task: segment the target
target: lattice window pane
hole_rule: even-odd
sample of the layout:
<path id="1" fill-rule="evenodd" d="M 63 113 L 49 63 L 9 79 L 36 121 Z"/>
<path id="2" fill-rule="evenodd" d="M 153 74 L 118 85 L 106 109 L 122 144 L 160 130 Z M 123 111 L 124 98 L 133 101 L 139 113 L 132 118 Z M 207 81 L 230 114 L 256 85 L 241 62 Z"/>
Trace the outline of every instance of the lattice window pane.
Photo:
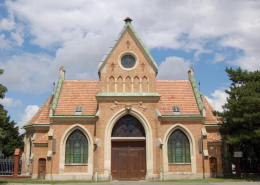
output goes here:
<path id="1" fill-rule="evenodd" d="M 169 138 L 168 143 L 168 162 L 171 163 L 190 163 L 190 146 L 189 141 L 185 134 L 181 131 L 179 130 L 177 130 L 173 132 Z"/>
<path id="2" fill-rule="evenodd" d="M 88 155 L 88 142 L 84 134 L 79 130 L 75 130 L 68 138 L 66 143 L 65 162 L 66 163 L 87 163 Z"/>

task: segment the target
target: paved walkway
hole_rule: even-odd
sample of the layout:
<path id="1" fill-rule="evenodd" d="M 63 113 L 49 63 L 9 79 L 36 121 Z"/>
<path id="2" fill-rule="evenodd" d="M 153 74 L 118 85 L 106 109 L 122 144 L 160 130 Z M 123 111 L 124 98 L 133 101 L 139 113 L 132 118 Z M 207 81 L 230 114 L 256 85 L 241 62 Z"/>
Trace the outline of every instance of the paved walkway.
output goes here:
<path id="1" fill-rule="evenodd" d="M 112 182 L 94 183 L 75 183 L 57 184 L 60 185 L 84 185 L 88 184 L 95 185 L 205 185 L 203 184 L 212 185 L 260 185 L 260 182 L 156 182 L 138 181 L 114 181 Z M 2 185 L 52 185 L 50 184 L 41 184 L 23 183 L 5 183 Z"/>

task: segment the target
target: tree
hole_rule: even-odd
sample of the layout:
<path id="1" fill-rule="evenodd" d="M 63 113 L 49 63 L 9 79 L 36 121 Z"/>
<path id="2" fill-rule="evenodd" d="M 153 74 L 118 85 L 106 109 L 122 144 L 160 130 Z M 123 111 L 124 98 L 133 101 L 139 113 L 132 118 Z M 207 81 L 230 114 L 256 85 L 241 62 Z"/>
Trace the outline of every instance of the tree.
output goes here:
<path id="1" fill-rule="evenodd" d="M 10 121 L 10 116 L 7 116 L 7 112 L 2 104 L 0 104 L 0 150 L 2 150 L 2 153 L 7 157 L 14 155 L 14 152 L 15 148 L 20 148 L 22 151 L 23 149 L 23 140 L 24 134 L 19 135 L 19 128 L 14 121 Z M 2 100 L 5 96 L 5 92 L 7 92 L 7 88 L 1 84 L 0 85 L 0 97 Z M 3 74 L 4 70 L 0 69 L 0 75 Z"/>
<path id="2" fill-rule="evenodd" d="M 231 68 L 230 69 L 226 68 L 229 78 L 232 82 L 229 90 L 226 90 L 226 92 L 229 96 L 227 99 L 227 103 L 223 107 L 224 111 L 216 113 L 221 117 L 223 123 L 221 129 L 223 138 L 231 147 L 236 148 L 243 152 L 244 157 L 249 157 L 260 158 L 259 154 L 260 152 L 260 71 L 248 72 L 247 70 L 243 71 L 239 68 L 235 70 Z"/>

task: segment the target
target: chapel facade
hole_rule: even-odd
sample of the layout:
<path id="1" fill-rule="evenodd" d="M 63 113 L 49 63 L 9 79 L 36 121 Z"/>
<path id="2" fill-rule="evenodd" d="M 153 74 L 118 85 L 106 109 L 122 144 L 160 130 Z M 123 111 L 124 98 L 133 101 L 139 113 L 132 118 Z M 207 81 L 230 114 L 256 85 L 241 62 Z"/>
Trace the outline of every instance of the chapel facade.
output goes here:
<path id="1" fill-rule="evenodd" d="M 24 127 L 26 131 L 22 170 L 23 174 L 31 175 L 33 179 L 60 180 L 92 180 L 96 173 L 99 180 L 149 180 L 163 178 L 168 179 L 205 178 L 222 176 L 222 142 L 219 132 L 220 121 L 212 114 L 213 108 L 202 94 L 198 90 L 194 76 L 194 70 L 190 68 L 187 75 L 189 80 L 157 80 L 158 67 L 153 58 L 133 28 L 130 18 L 125 18 L 125 25 L 113 45 L 100 62 L 98 69 L 99 80 L 95 81 L 85 80 L 65 80 L 65 69 L 61 66 L 56 91 L 50 95 L 36 114 Z"/>

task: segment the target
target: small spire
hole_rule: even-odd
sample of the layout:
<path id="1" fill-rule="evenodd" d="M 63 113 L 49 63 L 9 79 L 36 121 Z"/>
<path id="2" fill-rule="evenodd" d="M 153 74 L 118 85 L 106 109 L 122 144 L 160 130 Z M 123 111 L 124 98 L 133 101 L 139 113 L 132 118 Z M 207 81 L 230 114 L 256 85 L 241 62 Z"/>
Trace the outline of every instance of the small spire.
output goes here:
<path id="1" fill-rule="evenodd" d="M 127 22 L 131 23 L 132 19 L 130 17 L 126 17 L 124 21 L 126 22 L 124 23 L 129 23 Z"/>
<path id="2" fill-rule="evenodd" d="M 61 66 L 60 71 L 60 75 L 64 80 L 65 78 L 65 71 L 64 66 Z"/>
<path id="3" fill-rule="evenodd" d="M 188 71 L 188 76 L 189 80 L 193 75 L 194 77 L 194 70 L 191 66 Z"/>

